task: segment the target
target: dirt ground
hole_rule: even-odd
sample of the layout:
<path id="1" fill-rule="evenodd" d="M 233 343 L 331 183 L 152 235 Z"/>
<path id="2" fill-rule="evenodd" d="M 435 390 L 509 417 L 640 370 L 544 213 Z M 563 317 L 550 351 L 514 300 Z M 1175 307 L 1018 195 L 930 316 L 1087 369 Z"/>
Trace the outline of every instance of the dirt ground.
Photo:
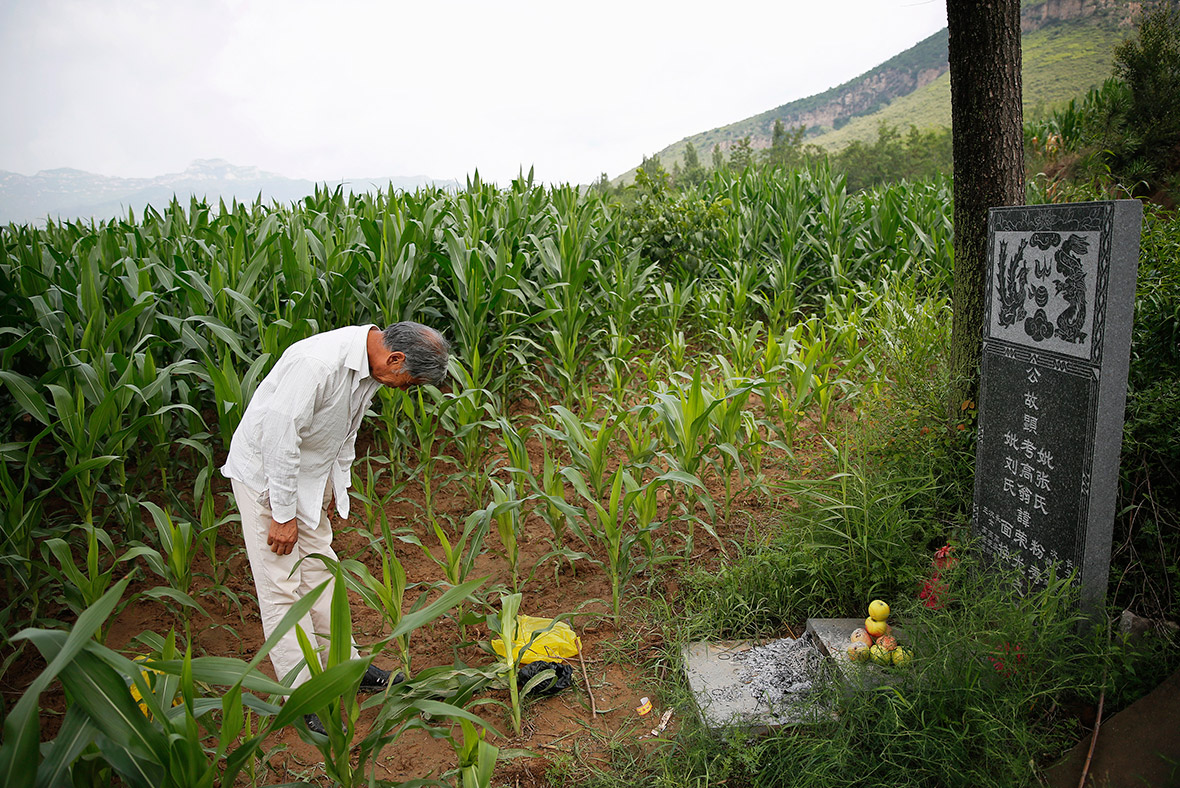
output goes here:
<path id="1" fill-rule="evenodd" d="M 629 616 L 628 600 L 649 592 L 676 599 L 678 561 L 632 579 L 624 594 L 624 620 L 617 630 L 610 615 L 610 580 L 603 567 L 583 560 L 576 565 L 536 562 L 552 549 L 550 527 L 535 513 L 526 518 L 521 543 L 521 578 L 532 576 L 523 586 L 522 614 L 546 617 L 580 610 L 572 624 L 582 642 L 588 689 L 579 663 L 574 664 L 575 686 L 553 697 L 526 701 L 522 736 L 513 738 L 508 714 L 488 704 L 475 710 L 507 737 L 488 736 L 500 748 L 528 750 L 536 755 L 500 759 L 496 771 L 497 783 L 518 786 L 548 785 L 591 764 L 603 764 L 613 747 L 657 747 L 662 737 L 649 734 L 668 708 L 656 688 L 650 665 L 671 665 L 661 626 Z M 200 595 L 210 584 L 211 568 L 203 555 L 195 562 L 195 594 L 210 615 L 192 617 L 193 654 L 251 658 L 264 642 L 253 585 L 238 523 L 231 522 L 221 527 L 217 552 L 218 570 L 229 569 L 226 585 L 241 598 L 241 614 L 224 595 Z M 736 475 L 732 517 L 716 526 L 723 542 L 769 532 L 780 522 L 786 501 L 773 485 L 805 471 L 824 452 L 819 437 L 798 431 L 792 458 L 769 450 L 762 469 L 771 494 L 746 491 Z M 394 781 L 436 777 L 457 764 L 450 743 L 411 730 L 378 756 L 376 778 Z M 267 773 L 260 781 L 270 784 L 298 781 L 326 782 L 320 754 L 288 727 L 265 742 Z M 460 639 L 457 625 L 446 617 L 412 634 L 413 670 L 462 661 L 470 665 L 487 665 L 493 658 L 477 647 L 455 648 Z M 106 644 L 129 654 L 144 650 L 133 639 L 146 630 L 163 635 L 181 623 L 161 604 L 141 595 L 116 616 Z M 380 554 L 372 548 L 360 501 L 354 500 L 349 522 L 334 518 L 334 549 L 341 558 L 358 558 L 380 577 Z M 422 488 L 413 479 L 386 508 L 391 529 L 412 528 L 424 545 L 438 542 L 424 524 Z M 441 569 L 415 546 L 397 540 L 392 546 L 411 583 L 429 584 L 443 579 Z M 4 702 L 9 709 L 45 665 L 30 647 L 3 679 Z M 492 527 L 472 577 L 491 576 L 481 590 L 511 583 L 498 537 Z M 461 524 L 474 507 L 459 483 L 437 484 L 433 507 L 442 519 Z M 353 596 L 354 637 L 362 648 L 386 635 L 380 615 Z M 56 682 L 43 696 L 42 737 L 49 740 L 56 732 L 67 700 Z M 724 557 L 718 543 L 697 526 L 692 567 L 718 566 Z M 670 552 L 683 555 L 682 523 L 668 524 L 666 503 L 659 514 L 665 524 L 658 534 Z M 703 475 L 721 517 L 724 486 L 711 471 Z M 215 481 L 219 514 L 228 506 L 229 482 Z M 535 437 L 528 442 L 535 473 L 540 474 L 541 448 Z M 377 710 L 362 711 L 357 741 L 364 735 Z M 386 651 L 375 663 L 396 670 L 396 654 Z M 675 709 L 663 736 L 676 732 L 683 709 Z M 602 549 L 577 542 L 568 545 L 603 559 Z M 372 439 L 363 431 L 356 454 L 363 459 Z M 642 697 L 650 698 L 654 709 L 642 717 L 636 710 Z M 137 581 L 130 592 L 146 590 L 156 584 L 151 579 Z M 483 695 L 507 702 L 507 692 L 493 691 Z M 479 627 L 473 638 L 488 640 L 487 628 Z M 273 676 L 269 659 L 260 668 Z M 567 501 L 577 495 L 569 488 Z"/>

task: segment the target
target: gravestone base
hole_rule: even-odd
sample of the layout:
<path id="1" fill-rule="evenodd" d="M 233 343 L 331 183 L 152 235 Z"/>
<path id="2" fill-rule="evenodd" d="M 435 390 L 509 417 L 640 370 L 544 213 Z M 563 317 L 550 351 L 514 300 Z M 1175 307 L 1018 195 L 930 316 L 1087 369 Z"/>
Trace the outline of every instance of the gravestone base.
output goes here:
<path id="1" fill-rule="evenodd" d="M 682 649 L 687 680 L 702 720 L 713 731 L 736 727 L 756 733 L 814 722 L 822 716 L 830 716 L 835 713 L 823 700 L 823 682 L 837 680 L 847 692 L 893 683 L 902 677 L 904 669 L 884 667 L 867 662 L 851 662 L 846 651 L 851 633 L 865 622 L 861 619 L 834 619 L 812 618 L 807 620 L 805 634 L 800 639 L 786 638 L 760 643 L 752 641 L 703 641 L 689 644 Z M 904 645 L 904 632 L 895 628 L 894 633 Z"/>
<path id="2" fill-rule="evenodd" d="M 900 668 L 889 668 L 869 662 L 854 662 L 848 657 L 847 650 L 852 632 L 865 624 L 864 619 L 842 618 L 838 619 L 824 618 L 809 618 L 806 623 L 806 633 L 811 636 L 822 654 L 836 666 L 847 688 L 872 687 L 891 683 L 898 677 Z M 895 627 L 892 634 L 905 646 L 903 631 Z"/>

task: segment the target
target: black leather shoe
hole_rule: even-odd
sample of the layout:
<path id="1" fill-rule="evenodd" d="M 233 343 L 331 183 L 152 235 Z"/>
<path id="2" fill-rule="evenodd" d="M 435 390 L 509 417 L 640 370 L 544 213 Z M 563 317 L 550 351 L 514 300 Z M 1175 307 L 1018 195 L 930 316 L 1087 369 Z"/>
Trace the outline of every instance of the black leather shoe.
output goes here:
<path id="1" fill-rule="evenodd" d="M 366 693 L 376 693 L 384 691 L 391 683 L 396 684 L 404 681 L 404 674 L 400 671 L 391 680 L 391 673 L 380 668 L 370 663 L 360 682 L 357 692 Z"/>
<path id="2" fill-rule="evenodd" d="M 326 729 L 317 714 L 312 713 L 304 715 L 304 721 L 310 731 L 326 736 Z"/>

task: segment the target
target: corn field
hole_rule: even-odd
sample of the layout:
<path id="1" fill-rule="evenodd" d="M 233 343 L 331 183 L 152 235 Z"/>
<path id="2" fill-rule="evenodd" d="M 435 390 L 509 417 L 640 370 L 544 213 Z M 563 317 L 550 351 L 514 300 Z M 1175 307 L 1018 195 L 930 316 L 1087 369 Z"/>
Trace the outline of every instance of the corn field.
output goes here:
<path id="1" fill-rule="evenodd" d="M 332 784 L 368 784 L 377 755 L 411 727 L 429 726 L 453 744 L 456 766 L 441 778 L 452 785 L 487 785 L 498 756 L 486 720 L 468 707 L 479 689 L 508 681 L 515 732 L 522 723 L 511 652 L 491 666 L 413 669 L 412 635 L 443 617 L 511 639 L 527 574 L 517 538 L 526 515 L 545 520 L 554 562 L 600 566 L 610 579 L 609 615 L 618 624 L 621 599 L 638 570 L 685 559 L 733 513 L 735 486 L 757 485 L 766 457 L 791 453 L 801 420 L 825 425 L 861 390 L 885 380 L 881 354 L 916 320 L 948 327 L 951 254 L 950 188 L 947 183 L 899 184 L 851 195 L 840 177 L 821 167 L 785 173 L 722 174 L 677 196 L 652 191 L 625 206 L 586 189 L 540 186 L 524 177 L 503 188 L 471 179 L 464 190 L 362 194 L 323 190 L 292 205 L 173 203 L 127 219 L 0 228 L 0 423 L 0 574 L 3 584 L 1 675 L 36 654 L 48 665 L 5 716 L 0 781 L 7 786 L 110 783 L 112 774 L 129 786 L 254 784 L 266 736 L 306 713 L 320 712 L 331 735 L 314 738 Z M 382 391 L 373 404 L 371 454 L 354 465 L 355 516 L 371 534 L 380 570 L 351 559 L 339 563 L 332 643 L 352 638 L 346 587 L 384 617 L 387 635 L 358 663 L 336 653 L 295 692 L 257 670 L 271 643 L 248 661 L 193 653 L 189 628 L 211 604 L 242 606 L 223 575 L 194 583 L 196 557 L 217 568 L 216 550 L 235 525 L 217 469 L 256 385 L 289 344 L 343 325 L 401 321 L 430 324 L 453 341 L 451 384 L 446 390 Z M 104 644 L 110 621 L 136 597 L 172 610 L 180 630 L 138 637 L 140 662 Z M 367 703 L 381 709 L 367 734 L 357 732 L 355 687 L 369 660 L 385 651 L 409 679 Z M 395 540 L 420 545 L 440 569 L 427 605 L 389 548 Z M 425 501 L 418 528 L 398 534 L 384 508 L 409 479 L 422 487 Z M 43 743 L 37 697 L 56 677 L 71 699 L 55 737 Z M 471 514 L 451 523 L 434 511 L 434 494 L 444 486 L 464 492 Z M 504 561 L 506 582 L 497 586 L 475 576 L 476 558 L 490 551 Z M 539 465 L 528 460 L 529 440 L 544 450 Z"/>

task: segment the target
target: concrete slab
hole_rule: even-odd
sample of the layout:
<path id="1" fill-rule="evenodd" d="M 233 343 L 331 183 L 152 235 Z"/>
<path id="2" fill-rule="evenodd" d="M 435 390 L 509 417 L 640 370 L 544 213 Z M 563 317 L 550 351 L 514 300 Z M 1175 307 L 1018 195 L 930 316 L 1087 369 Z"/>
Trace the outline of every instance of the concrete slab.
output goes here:
<path id="1" fill-rule="evenodd" d="M 887 668 L 868 662 L 852 662 L 846 653 L 852 632 L 856 629 L 864 626 L 864 619 L 843 618 L 835 619 L 809 618 L 806 623 L 806 633 L 812 637 L 820 651 L 837 667 L 847 683 L 852 686 L 876 686 L 889 683 L 896 675 L 897 668 Z M 894 627 L 894 636 L 904 644 L 904 632 Z"/>
<path id="2" fill-rule="evenodd" d="M 808 700 L 808 691 L 789 692 L 796 687 L 779 688 L 778 693 L 767 693 L 765 685 L 765 654 L 779 650 L 794 651 L 795 639 L 785 638 L 764 643 L 737 641 L 698 642 L 684 646 L 683 653 L 687 679 L 702 719 L 708 727 L 715 729 L 739 727 L 757 732 L 805 723 L 824 710 Z M 799 647 L 814 650 L 814 665 L 809 670 L 808 681 L 819 681 L 821 677 L 816 669 L 821 657 L 808 637 Z M 771 695 L 778 701 L 772 705 L 766 700 Z"/>

